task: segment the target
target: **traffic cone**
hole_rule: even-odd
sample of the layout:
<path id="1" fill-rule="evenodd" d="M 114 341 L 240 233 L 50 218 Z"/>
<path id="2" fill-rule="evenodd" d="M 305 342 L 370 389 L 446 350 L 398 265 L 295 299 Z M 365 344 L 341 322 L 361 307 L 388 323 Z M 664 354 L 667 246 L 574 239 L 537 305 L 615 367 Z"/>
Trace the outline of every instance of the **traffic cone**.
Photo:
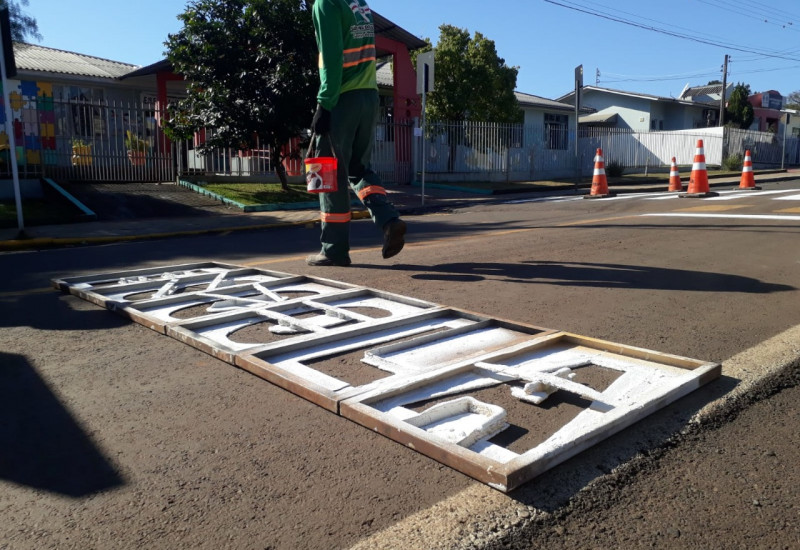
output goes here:
<path id="1" fill-rule="evenodd" d="M 718 196 L 718 193 L 712 192 L 709 189 L 708 175 L 705 160 L 703 139 L 697 140 L 696 150 L 687 192 L 679 195 L 682 198 L 688 197 L 697 198 Z"/>
<path id="2" fill-rule="evenodd" d="M 745 155 L 742 174 L 739 189 L 750 190 L 759 190 L 762 188 L 755 185 L 754 175 L 752 165 L 751 151 L 747 150 Z"/>
<path id="3" fill-rule="evenodd" d="M 675 157 L 672 157 L 671 161 L 671 165 L 669 181 L 669 186 L 668 191 L 672 192 L 675 191 L 682 191 L 682 184 L 680 176 Z"/>
<path id="4" fill-rule="evenodd" d="M 591 190 L 589 195 L 583 195 L 585 199 L 603 198 L 613 196 L 613 194 L 609 192 L 606 174 L 605 173 L 603 154 L 602 149 L 598 148 L 594 160 L 594 169 Z"/>

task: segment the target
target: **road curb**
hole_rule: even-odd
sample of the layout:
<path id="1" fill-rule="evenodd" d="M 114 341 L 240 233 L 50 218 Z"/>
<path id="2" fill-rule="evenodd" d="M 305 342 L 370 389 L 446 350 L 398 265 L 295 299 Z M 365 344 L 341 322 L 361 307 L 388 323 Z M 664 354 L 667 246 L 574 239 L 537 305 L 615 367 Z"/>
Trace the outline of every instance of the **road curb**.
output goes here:
<path id="1" fill-rule="evenodd" d="M 254 224 L 225 227 L 218 226 L 200 229 L 168 231 L 129 235 L 116 235 L 89 237 L 56 238 L 52 237 L 36 237 L 28 239 L 15 239 L 0 241 L 0 252 L 19 251 L 50 248 L 107 244 L 143 240 L 149 240 L 209 234 L 215 234 L 239 231 L 252 231 L 288 227 L 303 226 L 319 222 L 319 216 L 315 215 L 307 219 L 261 224 Z M 352 217 L 357 220 L 371 217 L 367 211 L 354 211 Z"/>

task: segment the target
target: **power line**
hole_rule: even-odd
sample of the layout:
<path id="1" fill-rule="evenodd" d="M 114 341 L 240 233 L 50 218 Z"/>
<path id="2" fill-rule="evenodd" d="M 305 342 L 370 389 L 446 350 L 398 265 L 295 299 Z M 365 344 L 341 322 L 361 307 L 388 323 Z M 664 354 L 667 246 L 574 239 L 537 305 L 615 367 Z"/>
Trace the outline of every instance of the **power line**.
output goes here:
<path id="1" fill-rule="evenodd" d="M 575 11 L 642 29 L 662 34 L 695 42 L 736 51 L 753 54 L 757 54 L 767 57 L 792 61 L 797 61 L 796 57 L 792 58 L 782 55 L 761 51 L 732 44 L 726 44 L 703 39 L 674 32 L 623 19 L 584 9 L 552 0 L 543 0 L 546 2 Z"/>
<path id="2" fill-rule="evenodd" d="M 727 0 L 724 4 L 715 0 L 697 0 L 697 1 L 713 7 L 721 9 L 735 15 L 739 15 L 749 19 L 756 19 L 760 22 L 780 27 L 784 29 L 800 33 L 800 29 L 794 28 L 794 22 L 790 19 L 784 23 L 780 23 L 769 20 L 774 17 L 781 18 L 786 16 L 773 12 L 775 15 L 759 15 L 753 12 L 753 8 L 750 6 L 743 7 L 746 11 L 731 9 L 730 3 L 737 3 L 733 0 Z M 761 9 L 771 9 L 766 6 L 761 6 Z"/>

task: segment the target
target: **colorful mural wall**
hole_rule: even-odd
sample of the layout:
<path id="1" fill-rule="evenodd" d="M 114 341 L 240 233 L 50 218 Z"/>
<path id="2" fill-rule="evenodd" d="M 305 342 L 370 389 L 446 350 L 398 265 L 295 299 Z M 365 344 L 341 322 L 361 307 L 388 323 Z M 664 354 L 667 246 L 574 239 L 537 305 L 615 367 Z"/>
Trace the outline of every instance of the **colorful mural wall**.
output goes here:
<path id="1" fill-rule="evenodd" d="M 8 162 L 7 153 L 10 147 L 9 131 L 13 131 L 17 160 L 19 164 L 46 165 L 57 165 L 55 129 L 55 113 L 52 83 L 24 80 L 20 81 L 8 80 L 12 121 L 7 121 L 5 104 L 0 112 L 0 150 L 4 151 L 3 156 L 4 162 Z M 5 93 L 0 98 L 0 103 L 4 103 Z"/>

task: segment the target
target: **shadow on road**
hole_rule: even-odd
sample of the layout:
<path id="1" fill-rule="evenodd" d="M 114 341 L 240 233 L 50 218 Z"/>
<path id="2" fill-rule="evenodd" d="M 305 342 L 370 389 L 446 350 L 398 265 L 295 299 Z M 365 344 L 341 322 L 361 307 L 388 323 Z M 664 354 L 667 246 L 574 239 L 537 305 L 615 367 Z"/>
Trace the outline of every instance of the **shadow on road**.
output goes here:
<path id="1" fill-rule="evenodd" d="M 415 279 L 467 282 L 502 278 L 509 282 L 584 287 L 618 288 L 716 292 L 731 292 L 765 294 L 775 292 L 795 290 L 793 286 L 763 282 L 753 278 L 729 274 L 633 265 L 575 262 L 528 261 L 519 263 L 447 263 L 429 266 L 401 264 L 392 266 L 392 270 L 404 270 L 416 273 L 410 276 Z M 386 269 L 382 266 L 358 265 L 359 268 Z"/>
<path id="2" fill-rule="evenodd" d="M 112 465 L 100 452 L 81 427 L 25 358 L 20 355 L 0 352 L 0 479 L 34 488 L 74 497 L 80 497 L 122 485 L 124 481 Z"/>
<path id="3" fill-rule="evenodd" d="M 54 290 L 41 293 L 22 293 L 12 296 L 0 297 L 0 303 L 3 313 L 0 317 L 0 326 L 29 326 L 37 329 L 67 331 L 100 330 L 116 328 L 131 323 L 120 316 L 110 315 L 108 310 Z"/>

